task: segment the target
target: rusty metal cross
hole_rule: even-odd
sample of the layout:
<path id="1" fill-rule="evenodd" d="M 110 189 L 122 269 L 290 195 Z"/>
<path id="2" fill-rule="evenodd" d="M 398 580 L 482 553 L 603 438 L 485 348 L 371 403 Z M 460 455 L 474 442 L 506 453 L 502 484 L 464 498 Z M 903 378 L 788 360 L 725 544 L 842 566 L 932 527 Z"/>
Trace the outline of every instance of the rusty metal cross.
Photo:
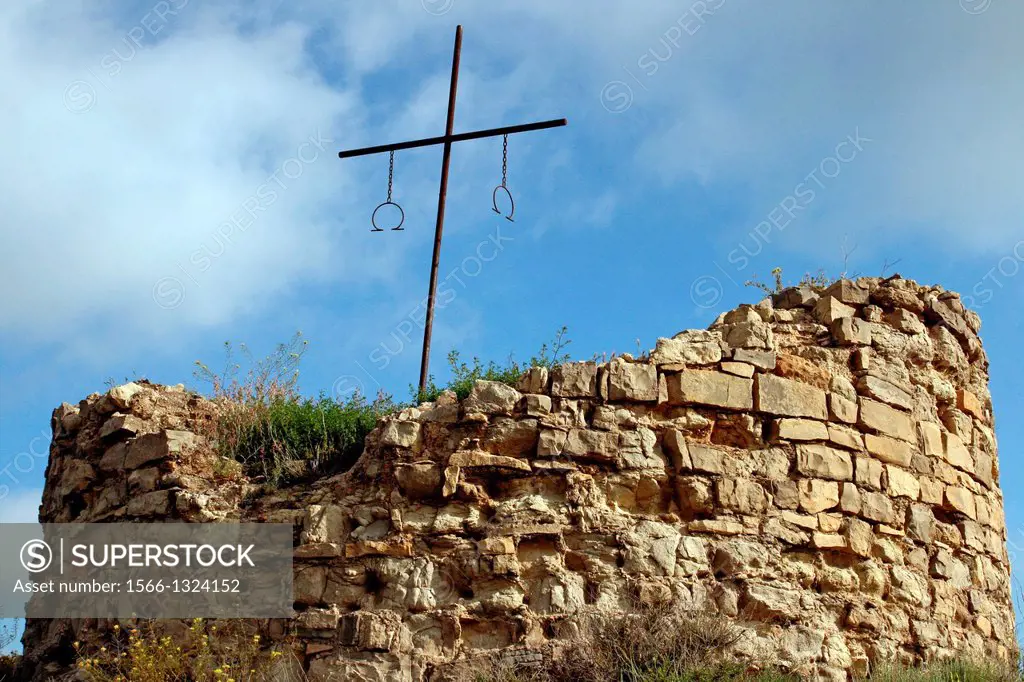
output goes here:
<path id="1" fill-rule="evenodd" d="M 446 131 L 444 136 L 344 151 L 339 152 L 339 158 L 348 158 L 388 152 L 392 154 L 399 150 L 443 144 L 443 152 L 437 215 L 428 293 L 419 384 L 420 392 L 425 391 L 428 375 L 430 347 L 439 261 L 446 201 L 451 150 L 453 143 L 483 138 L 507 135 L 563 126 L 567 124 L 566 118 L 455 134 L 453 130 L 462 38 L 462 26 L 458 25 L 456 31 L 448 104 Z M 389 176 L 389 203 L 391 197 Z"/>

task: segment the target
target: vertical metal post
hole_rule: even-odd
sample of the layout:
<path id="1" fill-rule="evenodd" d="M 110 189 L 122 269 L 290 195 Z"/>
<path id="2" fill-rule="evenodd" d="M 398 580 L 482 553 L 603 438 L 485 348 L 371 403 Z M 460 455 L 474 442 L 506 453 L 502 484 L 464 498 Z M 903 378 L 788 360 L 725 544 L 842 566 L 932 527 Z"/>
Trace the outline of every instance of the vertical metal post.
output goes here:
<path id="1" fill-rule="evenodd" d="M 429 358 L 438 270 L 443 228 L 452 142 L 447 138 L 444 144 L 437 215 L 425 323 L 419 386 L 420 393 L 426 390 L 429 368 Z M 462 26 L 458 25 L 456 31 L 447 115 L 446 137 L 450 138 L 453 134 L 456 98 L 462 39 Z"/>

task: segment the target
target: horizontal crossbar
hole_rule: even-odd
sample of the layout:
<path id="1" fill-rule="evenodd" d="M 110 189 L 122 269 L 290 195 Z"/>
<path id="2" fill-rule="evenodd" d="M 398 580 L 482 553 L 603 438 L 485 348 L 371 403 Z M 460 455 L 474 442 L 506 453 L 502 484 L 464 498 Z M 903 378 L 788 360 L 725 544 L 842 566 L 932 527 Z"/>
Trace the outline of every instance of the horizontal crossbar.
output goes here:
<path id="1" fill-rule="evenodd" d="M 436 145 L 448 142 L 452 143 L 495 136 L 519 133 L 558 127 L 567 125 L 567 118 L 484 130 L 398 143 L 344 151 L 339 152 L 339 158 L 347 158 L 420 147 Z"/>

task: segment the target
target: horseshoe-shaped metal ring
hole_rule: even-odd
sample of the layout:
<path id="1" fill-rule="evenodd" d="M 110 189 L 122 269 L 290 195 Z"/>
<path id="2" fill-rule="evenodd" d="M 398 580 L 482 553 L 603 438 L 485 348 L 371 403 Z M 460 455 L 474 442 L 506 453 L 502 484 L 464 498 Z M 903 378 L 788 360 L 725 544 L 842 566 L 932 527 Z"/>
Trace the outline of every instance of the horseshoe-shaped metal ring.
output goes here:
<path id="1" fill-rule="evenodd" d="M 373 227 L 370 231 L 385 231 L 376 225 L 376 216 L 378 211 L 385 206 L 390 205 L 395 206 L 400 212 L 400 221 L 397 227 L 391 228 L 394 231 L 404 231 L 403 225 L 405 216 L 404 211 L 397 203 L 390 201 L 385 201 L 376 207 L 372 215 L 371 220 Z"/>
<path id="2" fill-rule="evenodd" d="M 502 189 L 508 197 L 511 205 L 511 210 L 509 215 L 505 216 L 508 221 L 514 222 L 513 218 L 515 209 L 515 204 L 511 193 L 505 185 L 498 185 L 492 193 L 492 197 L 493 211 L 500 215 L 501 213 L 497 206 L 497 193 Z"/>

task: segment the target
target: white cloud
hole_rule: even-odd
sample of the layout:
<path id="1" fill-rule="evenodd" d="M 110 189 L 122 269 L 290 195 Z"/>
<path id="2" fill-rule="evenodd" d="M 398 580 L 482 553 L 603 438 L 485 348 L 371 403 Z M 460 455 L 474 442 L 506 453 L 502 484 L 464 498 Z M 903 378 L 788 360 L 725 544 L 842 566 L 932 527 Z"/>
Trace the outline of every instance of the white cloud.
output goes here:
<path id="1" fill-rule="evenodd" d="M 61 3 L 19 0 L 0 7 L 0 58 L 5 80 L 0 125 L 12 132 L 0 181 L 5 197 L 0 268 L 19 288 L 0 302 L 0 333 L 27 341 L 75 336 L 82 354 L 134 333 L 146 344 L 170 331 L 227 324 L 247 313 L 263 312 L 298 284 L 359 278 L 388 282 L 430 235 L 417 233 L 384 249 L 364 234 L 384 162 L 337 163 L 334 149 L 436 131 L 442 126 L 452 26 L 460 20 L 467 30 L 458 123 L 460 129 L 568 114 L 576 149 L 518 140 L 514 153 L 538 172 L 511 176 L 536 183 L 535 204 L 559 191 L 543 217 L 549 224 L 573 223 L 589 197 L 606 197 L 611 211 L 642 188 L 605 187 L 596 171 L 580 177 L 573 167 L 590 154 L 621 154 L 637 184 L 699 182 L 709 191 L 729 190 L 754 223 L 854 128 L 873 140 L 872 147 L 839 178 L 813 216 L 815 243 L 802 248 L 829 248 L 847 231 L 883 247 L 889 238 L 938 234 L 952 249 L 992 250 L 1017 233 L 1024 200 L 1013 184 L 1024 156 L 1024 136 L 1015 118 L 1024 105 L 1024 87 L 1015 74 L 1024 52 L 1015 35 L 1024 7 L 1001 2 L 974 16 L 953 2 L 939 6 L 920 0 L 872 12 L 853 6 L 794 2 L 770 6 L 737 0 L 635 5 L 596 0 L 582 13 L 576 4 L 526 0 L 511 7 L 455 0 L 449 13 L 433 15 L 419 2 L 392 0 L 356 8 L 315 0 L 286 5 L 275 2 L 186 3 L 179 13 L 154 24 L 144 4 L 136 17 L 112 15 L 113 2 L 88 13 Z M 317 134 L 334 139 L 313 163 L 290 166 L 302 171 L 243 234 L 235 234 L 221 256 L 204 260 L 201 250 L 221 251 L 217 230 L 277 171 Z M 398 157 L 408 219 L 431 223 L 436 159 L 425 152 Z M 454 160 L 460 177 L 489 178 L 495 173 L 492 147 L 469 144 Z M 598 99 L 603 85 L 620 79 L 634 90 L 633 109 L 617 116 L 605 112 Z M 730 245 L 754 224 L 740 221 L 716 227 Z M 543 170 L 550 151 L 562 173 L 558 189 Z M 167 311 L 152 300 L 174 301 L 176 283 L 186 290 L 181 306 Z M 632 120 L 643 120 L 635 138 L 623 132 Z M 718 8 L 695 20 L 699 8 Z"/>
<path id="2" fill-rule="evenodd" d="M 346 239 L 353 225 L 335 221 L 355 180 L 336 162 L 337 136 L 358 101 L 351 93 L 326 85 L 303 51 L 310 28 L 288 23 L 248 35 L 212 16 L 193 19 L 185 31 L 131 52 L 120 39 L 106 44 L 128 59 L 109 61 L 110 52 L 96 49 L 95 35 L 106 33 L 102 20 L 68 15 L 62 26 L 62 49 L 52 53 L 31 29 L 37 12 L 61 11 L 43 4 L 0 14 L 4 34 L 0 56 L 9 77 L 5 96 L 19 105 L 0 112 L 0 125 L 15 132 L 7 149 L 17 164 L 7 164 L 0 173 L 6 196 L 0 266 L 9 280 L 23 283 L 15 296 L 5 296 L 0 307 L 0 329 L 24 339 L 48 338 L 65 329 L 99 328 L 160 334 L 172 328 L 217 324 L 267 303 L 299 281 L 373 275 L 382 260 L 366 252 L 366 240 Z"/>

